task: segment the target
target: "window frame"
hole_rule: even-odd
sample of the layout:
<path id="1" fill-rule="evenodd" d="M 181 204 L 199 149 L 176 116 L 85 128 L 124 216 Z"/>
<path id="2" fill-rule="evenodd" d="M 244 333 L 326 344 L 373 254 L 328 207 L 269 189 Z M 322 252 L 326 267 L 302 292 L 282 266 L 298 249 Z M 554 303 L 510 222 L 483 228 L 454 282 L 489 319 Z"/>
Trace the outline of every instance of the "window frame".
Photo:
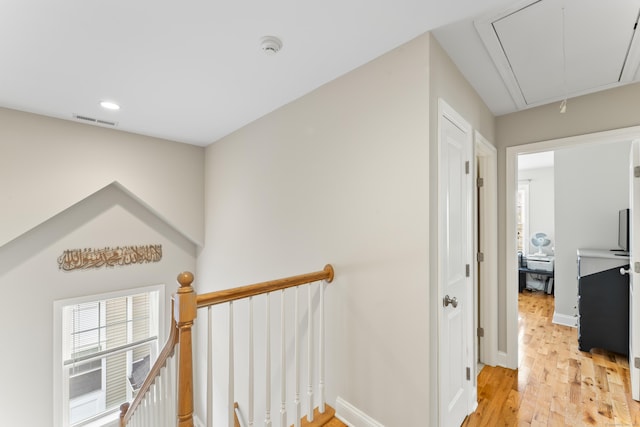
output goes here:
<path id="1" fill-rule="evenodd" d="M 64 373 L 68 366 L 64 365 L 63 348 L 64 343 L 63 324 L 63 307 L 96 301 L 102 301 L 117 298 L 133 296 L 139 294 L 157 292 L 157 310 L 151 310 L 150 321 L 157 329 L 157 346 L 155 358 L 166 340 L 165 329 L 165 319 L 167 310 L 165 304 L 165 284 L 158 284 L 149 286 L 139 287 L 117 291 L 82 296 L 54 301 L 53 316 L 53 427 L 70 427 L 69 392 L 68 382 L 69 376 Z M 78 426 L 93 425 L 97 421 L 105 421 L 118 418 L 118 411 L 116 409 L 74 425 Z M 127 360 L 127 375 L 131 375 L 129 370 L 130 366 L 128 355 Z M 104 380 L 105 370 L 102 366 L 103 384 Z M 130 399 L 129 390 L 126 397 Z M 127 382 L 127 390 L 130 388 Z"/>

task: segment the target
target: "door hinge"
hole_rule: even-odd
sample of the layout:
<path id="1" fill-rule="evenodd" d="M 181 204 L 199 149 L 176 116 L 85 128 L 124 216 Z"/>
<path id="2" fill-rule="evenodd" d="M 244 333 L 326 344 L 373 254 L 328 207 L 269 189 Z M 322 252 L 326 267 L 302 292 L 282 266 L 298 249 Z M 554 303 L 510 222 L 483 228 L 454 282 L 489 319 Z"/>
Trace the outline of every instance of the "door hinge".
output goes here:
<path id="1" fill-rule="evenodd" d="M 484 179 L 480 177 L 478 177 L 477 180 L 477 186 L 478 188 L 482 188 L 484 185 Z"/>
<path id="2" fill-rule="evenodd" d="M 640 176 L 640 166 L 635 166 L 634 169 L 634 177 L 639 178 Z"/>
<path id="3" fill-rule="evenodd" d="M 634 272 L 636 273 L 640 273 L 640 262 L 635 262 L 634 265 Z"/>
<path id="4" fill-rule="evenodd" d="M 640 369 L 640 358 L 636 357 L 635 359 L 634 357 L 634 367 L 638 369 Z"/>
<path id="5" fill-rule="evenodd" d="M 477 255 L 477 262 L 484 262 L 484 254 L 482 252 L 478 252 Z"/>
<path id="6" fill-rule="evenodd" d="M 466 377 L 467 381 L 470 381 L 471 379 L 471 372 L 470 367 L 466 367 Z"/>
<path id="7" fill-rule="evenodd" d="M 469 174 L 470 172 L 470 163 L 471 162 L 467 161 L 465 163 L 465 174 Z"/>
<path id="8" fill-rule="evenodd" d="M 477 330 L 477 336 L 480 338 L 484 337 L 484 329 L 482 327 L 478 327 Z"/>
<path id="9" fill-rule="evenodd" d="M 465 275 L 466 273 L 466 277 L 470 277 L 470 265 L 468 264 L 466 264 L 465 268 L 466 270 Z"/>

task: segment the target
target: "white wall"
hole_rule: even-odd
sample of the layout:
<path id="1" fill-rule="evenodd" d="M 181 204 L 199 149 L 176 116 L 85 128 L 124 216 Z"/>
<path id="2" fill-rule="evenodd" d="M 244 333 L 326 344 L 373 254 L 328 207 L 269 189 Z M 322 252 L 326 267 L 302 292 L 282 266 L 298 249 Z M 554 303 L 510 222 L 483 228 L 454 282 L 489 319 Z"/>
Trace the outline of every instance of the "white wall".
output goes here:
<path id="1" fill-rule="evenodd" d="M 431 36 L 426 34 L 257 121 L 207 148 L 206 167 L 206 246 L 198 258 L 197 286 L 200 292 L 317 270 L 330 261 L 336 268 L 336 281 L 327 287 L 328 342 L 327 359 L 327 381 L 329 404 L 334 404 L 338 395 L 384 425 L 422 425 L 433 422 L 429 394 L 438 392 L 432 359 L 437 350 L 431 316 L 438 310 L 431 294 L 438 284 L 430 281 L 431 212 L 438 207 L 431 190 L 435 173 L 430 159 L 437 136 L 432 108 L 441 96 L 489 139 L 493 136 L 493 116 Z M 224 422 L 226 395 L 226 309 L 214 314 L 215 335 L 222 345 L 214 359 L 221 361 L 215 372 L 216 380 L 214 422 Z M 246 386 L 242 367 L 236 367 L 236 398 L 246 414 Z M 204 420 L 203 382 L 197 374 L 197 413 Z M 235 330 L 246 329 L 245 307 L 239 306 Z M 256 391 L 264 389 L 263 375 L 257 371 Z M 257 303 L 257 319 L 263 319 L 263 300 Z M 198 332 L 200 349 L 204 339 L 202 330 Z M 274 399 L 271 416 L 279 412 Z M 236 342 L 236 351 L 246 345 Z"/>
<path id="2" fill-rule="evenodd" d="M 550 246 L 543 248 L 543 252 L 553 255 L 553 251 L 552 247 L 555 245 L 554 204 L 554 167 L 546 167 L 544 168 L 526 169 L 518 171 L 518 180 L 529 184 L 529 238 L 527 244 L 527 253 L 535 253 L 538 249 L 531 244 L 531 238 L 535 233 L 540 232 L 547 234 L 551 240 Z"/>
<path id="3" fill-rule="evenodd" d="M 578 248 L 589 248 L 612 249 L 617 248 L 618 224 L 618 210 L 629 207 L 629 157 L 630 143 L 626 142 L 607 143 L 555 150 L 555 190 L 556 204 L 555 217 L 556 231 L 555 306 L 556 318 L 572 318 L 576 313 L 577 277 L 576 252 Z"/>
<path id="4" fill-rule="evenodd" d="M 61 392 L 53 386 L 53 304 L 56 300 L 160 284 L 165 284 L 165 302 L 163 330 L 167 330 L 170 295 L 177 289 L 176 277 L 180 271 L 195 269 L 196 246 L 129 196 L 116 185 L 111 185 L 84 200 L 0 248 L 0 289 L 4 297 L 3 308 L 0 312 L 0 340 L 3 344 L 3 350 L 0 354 L 0 376 L 2 383 L 0 390 L 0 410 L 3 414 L 3 425 L 18 425 L 26 427 L 53 426 L 53 395 Z M 161 243 L 164 255 L 160 262 L 94 270 L 65 272 L 58 268 L 57 258 L 67 249 L 109 247 Z"/>
<path id="5" fill-rule="evenodd" d="M 335 405 L 336 394 L 385 425 L 422 425 L 428 410 L 429 364 L 429 214 L 429 134 L 428 37 L 420 37 L 253 123 L 206 148 L 206 245 L 198 261 L 198 286 L 214 289 L 249 283 L 321 269 L 329 261 L 336 268 L 336 281 L 327 287 L 327 391 L 330 404 Z M 236 397 L 246 412 L 246 399 L 241 382 Z M 199 417 L 204 419 L 202 393 L 197 401 Z M 219 389 L 225 388 L 225 375 L 221 367 Z M 221 408 L 214 408 L 214 421 L 220 422 Z M 275 400 L 271 414 L 278 414 Z M 226 391 L 216 391 L 223 399 Z"/>
<path id="6" fill-rule="evenodd" d="M 0 193 L 1 197 L 0 246 L 8 242 L 111 183 L 118 181 L 154 210 L 170 224 L 179 229 L 193 241 L 200 244 L 203 240 L 203 148 L 109 129 L 0 108 Z"/>

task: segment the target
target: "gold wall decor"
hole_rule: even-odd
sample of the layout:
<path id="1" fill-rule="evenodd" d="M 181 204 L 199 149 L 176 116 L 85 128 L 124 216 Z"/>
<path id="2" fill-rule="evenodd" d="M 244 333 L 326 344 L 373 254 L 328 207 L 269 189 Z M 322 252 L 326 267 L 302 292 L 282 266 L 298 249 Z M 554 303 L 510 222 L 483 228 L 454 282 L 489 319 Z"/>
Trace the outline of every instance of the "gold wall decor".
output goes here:
<path id="1" fill-rule="evenodd" d="M 113 248 L 107 247 L 100 249 L 79 249 L 65 250 L 62 255 L 57 258 L 59 269 L 66 271 L 94 269 L 104 267 L 110 267 L 157 262 L 161 261 L 162 255 L 162 245 L 156 244 L 154 245 L 126 246 Z"/>

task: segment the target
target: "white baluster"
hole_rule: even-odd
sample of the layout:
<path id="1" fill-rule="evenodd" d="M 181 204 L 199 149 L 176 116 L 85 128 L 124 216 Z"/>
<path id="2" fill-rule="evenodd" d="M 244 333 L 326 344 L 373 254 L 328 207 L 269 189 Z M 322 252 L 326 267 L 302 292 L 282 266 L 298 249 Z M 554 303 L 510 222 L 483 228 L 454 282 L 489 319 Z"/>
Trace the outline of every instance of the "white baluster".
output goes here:
<path id="1" fill-rule="evenodd" d="M 248 410 L 248 419 L 249 427 L 254 427 L 254 339 L 253 304 L 253 297 L 249 297 L 249 378 L 248 391 L 249 395 L 248 398 L 249 405 Z"/>
<path id="2" fill-rule="evenodd" d="M 299 287 L 296 285 L 295 292 L 294 315 L 294 353 L 295 375 L 295 398 L 294 402 L 295 406 L 295 410 L 294 427 L 300 427 L 301 411 L 300 388 L 300 374 L 299 351 L 299 328 L 298 324 L 299 320 Z"/>
<path id="3" fill-rule="evenodd" d="M 207 381 L 206 402 L 206 423 L 207 427 L 213 427 L 213 350 L 213 306 L 208 306 L 207 329 L 207 364 L 206 377 Z"/>
<path id="4" fill-rule="evenodd" d="M 148 392 L 144 397 L 143 402 L 143 408 L 141 413 L 143 424 L 145 427 L 149 427 L 148 418 L 149 400 L 148 396 L 149 396 Z"/>
<path id="5" fill-rule="evenodd" d="M 158 410 L 159 406 L 159 401 L 158 403 L 159 398 L 158 393 L 159 393 L 157 381 L 157 377 L 155 382 L 152 387 L 153 391 L 152 398 L 152 412 L 151 417 L 152 421 L 152 425 L 158 426 L 159 424 Z"/>
<path id="6" fill-rule="evenodd" d="M 164 376 L 166 375 L 165 369 L 163 366 L 160 370 L 159 376 L 156 381 L 158 382 L 159 386 L 159 398 L 158 413 L 159 427 L 166 427 L 166 420 L 164 414 L 166 406 L 166 384 L 164 380 Z"/>
<path id="7" fill-rule="evenodd" d="M 155 425 L 154 423 L 153 414 L 154 410 L 153 389 L 153 384 L 148 390 L 146 397 L 148 404 L 146 416 L 149 425 Z"/>
<path id="8" fill-rule="evenodd" d="M 314 420 L 313 405 L 313 329 L 313 321 L 312 298 L 312 289 L 311 285 L 308 285 L 308 354 L 308 381 L 307 400 L 308 408 L 307 419 L 310 423 Z"/>
<path id="9" fill-rule="evenodd" d="M 319 353 L 318 357 L 319 371 L 319 413 L 325 413 L 325 375 L 324 368 L 325 336 L 324 303 L 324 282 L 319 282 L 320 293 L 319 322 Z"/>
<path id="10" fill-rule="evenodd" d="M 136 411 L 137 416 L 138 420 L 138 424 L 141 426 L 144 426 L 144 411 L 145 403 L 144 399 L 142 399 Z"/>
<path id="11" fill-rule="evenodd" d="M 163 412 L 162 417 L 164 421 L 163 423 L 163 427 L 166 427 L 170 421 L 170 397 L 171 395 L 169 389 L 169 371 L 168 366 L 171 362 L 171 360 L 167 360 L 166 364 L 161 370 L 161 377 L 163 392 Z"/>
<path id="12" fill-rule="evenodd" d="M 172 397 L 170 400 L 170 416 L 169 418 L 172 422 L 172 427 L 177 420 L 177 369 L 179 349 L 180 344 L 178 343 L 174 349 L 174 357 L 171 358 L 170 369 L 170 388 L 172 392 Z"/>
<path id="13" fill-rule="evenodd" d="M 229 363 L 228 361 L 229 369 L 228 400 L 228 405 L 229 415 L 228 419 L 229 427 L 234 427 L 235 423 L 234 414 L 235 414 L 234 405 L 234 383 L 235 379 L 234 366 L 234 341 L 233 318 L 233 300 L 229 304 Z"/>
<path id="14" fill-rule="evenodd" d="M 147 409 L 146 414 L 147 424 L 150 426 L 155 426 L 153 418 L 153 390 L 152 392 L 153 387 L 152 386 L 147 394 Z"/>
<path id="15" fill-rule="evenodd" d="M 286 399 L 286 344 L 285 340 L 286 336 L 285 325 L 285 292 L 283 289 L 281 292 L 281 354 L 281 397 L 280 420 L 280 426 L 285 427 L 287 426 Z"/>
<path id="16" fill-rule="evenodd" d="M 270 387 L 271 379 L 271 364 L 270 325 L 270 293 L 266 293 L 266 370 L 265 374 L 266 378 L 266 391 L 265 414 L 265 427 L 271 427 L 272 424 L 271 419 L 271 385 Z"/>
<path id="17" fill-rule="evenodd" d="M 162 397 L 162 392 L 160 378 L 156 378 L 156 384 L 157 388 L 156 393 L 156 412 L 155 410 L 156 425 L 161 426 L 164 424 L 162 415 L 162 411 L 164 404 Z"/>
<path id="18" fill-rule="evenodd" d="M 164 368 L 165 370 L 164 376 L 165 378 L 165 392 L 164 413 L 165 423 L 167 426 L 171 426 L 175 423 L 172 417 L 171 408 L 172 403 L 175 398 L 176 391 L 172 389 L 171 372 L 171 365 L 174 357 L 170 357 L 167 361 Z"/>

